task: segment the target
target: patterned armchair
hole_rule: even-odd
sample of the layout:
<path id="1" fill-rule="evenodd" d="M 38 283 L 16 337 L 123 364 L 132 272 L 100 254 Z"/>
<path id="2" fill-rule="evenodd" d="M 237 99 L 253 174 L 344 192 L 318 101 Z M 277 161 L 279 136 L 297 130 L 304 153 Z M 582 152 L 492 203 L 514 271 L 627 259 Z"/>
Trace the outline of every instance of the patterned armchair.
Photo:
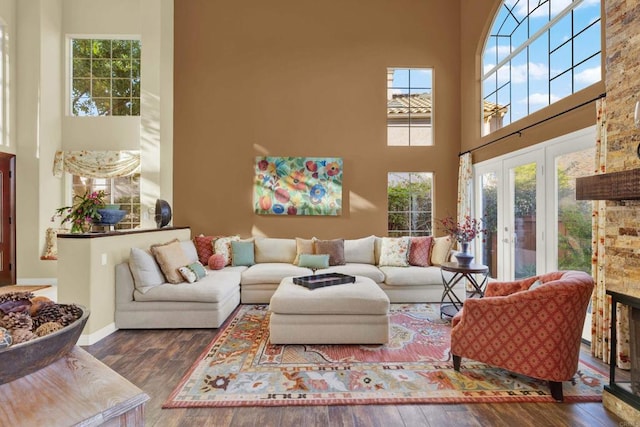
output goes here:
<path id="1" fill-rule="evenodd" d="M 592 277 L 586 273 L 578 271 L 560 271 L 511 282 L 493 282 L 488 284 L 484 298 L 465 300 L 463 309 L 452 319 L 451 350 L 455 370 L 459 372 L 462 357 L 468 358 L 532 377 L 548 381 L 553 399 L 563 401 L 562 381 L 570 380 L 577 371 L 581 338 L 586 312 L 594 285 Z"/>

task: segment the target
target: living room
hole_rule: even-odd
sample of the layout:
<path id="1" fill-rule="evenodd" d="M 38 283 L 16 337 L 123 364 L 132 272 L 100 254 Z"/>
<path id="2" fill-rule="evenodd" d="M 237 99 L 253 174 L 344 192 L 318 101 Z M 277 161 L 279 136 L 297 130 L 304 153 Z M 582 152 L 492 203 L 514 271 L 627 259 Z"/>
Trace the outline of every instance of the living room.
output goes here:
<path id="1" fill-rule="evenodd" d="M 157 198 L 169 200 L 174 210 L 174 225 L 189 226 L 194 234 L 287 237 L 352 238 L 388 234 L 387 197 L 389 172 L 432 172 L 434 179 L 433 218 L 441 218 L 456 213 L 459 154 L 472 150 L 473 163 L 479 163 L 597 125 L 595 99 L 606 92 L 609 111 L 608 171 L 633 169 L 637 164 L 633 111 L 638 85 L 634 83 L 637 10 L 621 1 L 603 1 L 602 12 L 602 80 L 489 134 L 482 136 L 481 58 L 486 37 L 501 2 L 375 1 L 364 6 L 356 2 L 310 3 L 284 0 L 276 5 L 257 2 L 226 4 L 208 1 L 173 2 L 169 0 L 108 1 L 88 0 L 6 0 L 0 3 L 0 14 L 6 24 L 8 54 L 6 91 L 9 95 L 1 150 L 16 156 L 16 281 L 22 284 L 56 281 L 57 261 L 41 260 L 51 216 L 57 208 L 69 203 L 69 181 L 52 177 L 51 170 L 57 150 L 140 150 L 141 228 L 155 228 L 151 212 Z M 140 116 L 127 117 L 71 117 L 67 110 L 67 39 L 75 35 L 124 35 L 143 40 Z M 256 215 L 252 207 L 252 163 L 257 155 L 309 157 L 334 156 L 344 159 L 343 214 L 337 217 Z M 390 67 L 433 68 L 433 145 L 410 147 L 388 146 L 386 113 L 387 73 Z M 627 231 L 622 236 L 607 236 L 614 262 L 607 266 L 605 277 L 614 288 L 637 296 L 633 255 L 625 256 L 619 249 L 637 246 L 636 237 Z M 637 208 L 629 203 L 611 211 L 610 226 L 626 215 L 634 215 Z"/>

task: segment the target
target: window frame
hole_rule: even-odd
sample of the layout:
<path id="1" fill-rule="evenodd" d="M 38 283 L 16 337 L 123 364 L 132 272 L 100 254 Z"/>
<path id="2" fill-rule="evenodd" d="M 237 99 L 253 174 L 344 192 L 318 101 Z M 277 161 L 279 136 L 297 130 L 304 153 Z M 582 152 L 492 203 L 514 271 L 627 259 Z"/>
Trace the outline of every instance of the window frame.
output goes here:
<path id="1" fill-rule="evenodd" d="M 391 237 L 406 236 L 429 236 L 433 235 L 434 225 L 434 201 L 433 197 L 434 191 L 434 172 L 387 172 L 387 235 Z M 389 188 L 391 187 L 391 179 L 395 174 L 398 180 L 407 180 L 411 183 L 411 178 L 416 175 L 422 175 L 426 175 L 423 179 L 430 179 L 430 193 L 424 197 L 430 200 L 429 210 L 423 210 L 414 209 L 404 210 L 390 210 Z M 391 222 L 391 216 L 394 214 L 408 214 L 409 229 L 393 230 L 388 228 Z M 413 229 L 414 222 L 413 218 L 420 214 L 424 214 L 429 217 L 427 230 Z M 410 197 L 414 193 L 410 193 Z"/>
<path id="2" fill-rule="evenodd" d="M 391 147 L 426 147 L 434 145 L 434 79 L 435 71 L 433 67 L 395 67 L 387 67 L 387 95 L 386 146 Z M 427 79 L 431 82 L 429 86 L 412 85 L 411 79 L 412 73 L 429 72 Z M 391 144 L 390 129 L 406 128 L 407 132 L 406 138 L 402 137 L 404 143 Z M 394 75 L 395 71 L 406 72 L 407 76 L 406 86 L 394 84 Z M 391 103 L 397 95 L 415 95 L 419 102 L 412 106 L 410 97 L 402 97 L 393 107 Z M 421 139 L 418 135 L 415 139 L 416 143 L 412 144 L 412 131 L 416 131 L 422 128 L 429 136 Z M 398 112 L 396 117 L 389 114 L 392 109 L 399 110 L 408 110 L 407 114 Z M 422 94 L 431 94 L 427 97 L 419 98 Z M 412 119 L 412 114 L 416 114 L 418 116 Z M 422 89 L 426 92 L 418 92 Z M 423 119 L 426 123 L 420 123 Z M 394 125 L 392 121 L 398 122 Z M 392 93 L 399 90 L 399 93 Z M 423 140 L 423 143 L 418 143 Z"/>
<path id="3" fill-rule="evenodd" d="M 130 97 L 130 99 L 139 99 L 139 110 L 137 114 L 119 115 L 115 115 L 111 114 L 112 110 L 112 106 L 110 105 L 110 114 L 105 115 L 73 115 L 73 50 L 72 43 L 74 39 L 95 40 L 135 40 L 140 42 L 140 50 L 142 51 L 142 41 L 140 35 L 130 34 L 67 34 L 65 37 L 65 81 L 64 85 L 65 89 L 65 96 L 64 100 L 65 108 L 65 114 L 70 117 L 141 117 L 142 104 L 142 93 L 137 97 Z M 142 53 L 140 59 L 140 86 L 142 81 Z M 112 99 L 111 93 L 108 99 Z M 109 77 L 112 81 L 113 76 Z"/>
<path id="4" fill-rule="evenodd" d="M 603 72 L 602 55 L 603 51 L 602 38 L 598 37 L 598 49 L 578 60 L 574 57 L 582 44 L 575 45 L 577 39 L 595 26 L 599 27 L 602 34 L 602 19 L 601 0 L 597 5 L 587 5 L 584 0 L 573 0 L 557 14 L 553 14 L 551 1 L 547 0 L 530 11 L 519 21 L 515 14 L 502 12 L 506 9 L 510 12 L 517 8 L 521 0 L 515 2 L 509 8 L 503 0 L 497 9 L 483 45 L 480 64 L 481 115 L 481 136 L 487 136 L 499 129 L 506 127 L 526 117 L 601 81 Z M 546 73 L 541 84 L 546 86 L 546 94 L 537 93 L 532 87 L 532 81 L 541 79 L 532 78 L 532 69 L 539 65 L 532 57 L 530 48 L 546 37 L 545 50 L 542 54 L 546 56 Z M 526 59 L 523 65 L 526 69 L 524 86 L 516 81 L 516 88 L 525 86 L 526 95 L 525 112 L 514 117 L 514 104 L 523 101 L 515 98 L 513 70 L 522 54 Z M 522 42 L 514 48 L 512 38 L 522 25 L 526 25 L 527 34 L 530 34 L 531 17 L 539 8 L 546 8 L 549 19 Z M 597 81 L 587 82 L 576 89 L 578 69 L 593 60 L 599 58 L 600 77 Z M 597 8 L 597 18 L 590 21 L 585 25 L 576 29 L 574 12 L 583 6 Z M 559 71 L 552 68 L 554 54 L 559 55 L 558 51 L 567 45 L 570 49 L 570 64 Z M 554 96 L 553 84 L 570 75 L 570 92 Z M 499 20 L 503 13 L 510 15 L 518 24 L 507 34 L 501 34 L 501 30 L 494 28 L 500 23 L 504 25 L 509 23 L 507 19 Z M 569 33 L 565 41 L 561 34 L 554 33 L 554 29 L 559 31 L 561 20 L 570 17 Z M 501 37 L 508 38 L 509 53 L 500 59 L 499 46 L 508 47 L 495 41 Z M 495 59 L 490 62 L 491 67 L 485 69 L 487 61 L 487 52 L 489 48 L 496 48 Z M 543 101 L 532 101 L 532 95 L 546 95 Z M 508 103 L 500 102 L 503 89 L 508 95 Z M 508 118 L 508 123 L 502 124 L 505 114 Z M 506 79 L 500 77 L 501 72 L 508 75 Z M 487 92 L 487 85 L 491 86 Z"/>

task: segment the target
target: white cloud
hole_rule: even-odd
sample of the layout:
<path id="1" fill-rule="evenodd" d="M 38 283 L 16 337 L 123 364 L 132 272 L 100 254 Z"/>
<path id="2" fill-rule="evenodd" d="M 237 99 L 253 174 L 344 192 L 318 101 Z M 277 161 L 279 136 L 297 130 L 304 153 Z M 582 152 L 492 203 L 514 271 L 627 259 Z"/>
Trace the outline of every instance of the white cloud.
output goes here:
<path id="1" fill-rule="evenodd" d="M 549 94 L 543 93 L 533 93 L 529 95 L 528 99 L 526 98 L 520 100 L 519 103 L 526 104 L 527 102 L 532 105 L 548 105 L 549 103 L 553 103 L 561 99 L 557 95 L 551 94 L 550 99 L 549 98 Z"/>
<path id="2" fill-rule="evenodd" d="M 523 64 L 510 67 L 506 65 L 502 67 L 498 70 L 498 77 L 499 83 L 503 83 L 509 81 L 509 72 L 511 76 L 511 83 L 516 84 L 527 83 L 527 75 L 529 75 L 531 80 L 537 80 L 548 79 L 548 69 L 546 65 L 541 63 L 530 63 L 527 69 L 527 64 Z"/>
<path id="3" fill-rule="evenodd" d="M 575 75 L 575 80 L 578 82 L 583 83 L 587 85 L 597 82 L 601 80 L 601 71 L 600 66 L 596 66 L 585 70 L 580 72 Z"/>

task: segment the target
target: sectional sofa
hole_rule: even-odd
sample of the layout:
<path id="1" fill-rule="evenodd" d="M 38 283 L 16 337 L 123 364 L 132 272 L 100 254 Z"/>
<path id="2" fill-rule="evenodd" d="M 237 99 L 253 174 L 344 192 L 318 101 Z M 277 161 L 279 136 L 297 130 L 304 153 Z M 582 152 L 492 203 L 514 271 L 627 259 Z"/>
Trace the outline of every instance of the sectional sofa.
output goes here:
<path id="1" fill-rule="evenodd" d="M 115 322 L 117 328 L 218 328 L 240 303 L 251 304 L 268 304 L 283 278 L 335 272 L 370 278 L 386 293 L 391 303 L 440 302 L 443 290 L 440 264 L 449 260 L 453 252 L 453 242 L 449 236 L 434 238 L 393 238 L 370 236 L 358 239 L 335 239 L 329 240 L 290 238 L 253 238 L 197 236 L 191 240 L 160 243 L 149 248 L 132 248 L 129 261 L 116 266 L 116 305 Z M 186 265 L 206 265 L 198 278 L 194 272 L 188 271 L 191 277 L 180 277 Z M 329 260 L 328 265 L 317 265 L 318 260 Z M 460 298 L 464 298 L 464 288 L 457 289 Z M 195 278 L 192 283 L 185 280 Z"/>

